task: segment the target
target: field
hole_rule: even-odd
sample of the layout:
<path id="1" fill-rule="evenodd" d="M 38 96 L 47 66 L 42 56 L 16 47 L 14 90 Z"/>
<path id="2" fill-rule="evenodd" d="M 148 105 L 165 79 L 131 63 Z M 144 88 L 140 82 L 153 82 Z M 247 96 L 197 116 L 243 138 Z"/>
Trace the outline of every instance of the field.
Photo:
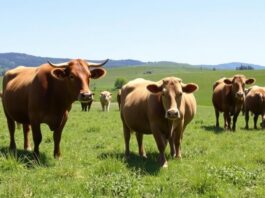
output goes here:
<path id="1" fill-rule="evenodd" d="M 253 122 L 250 118 L 251 131 L 244 130 L 244 118 L 240 115 L 235 133 L 221 130 L 215 130 L 214 125 L 215 121 L 213 108 L 211 104 L 212 85 L 214 81 L 224 76 L 232 76 L 237 71 L 213 71 L 190 68 L 157 67 L 125 68 L 109 69 L 106 77 L 99 80 L 92 81 L 91 88 L 95 91 L 97 100 L 99 91 L 106 90 L 113 90 L 115 78 L 122 77 L 130 80 L 139 77 L 154 80 L 158 80 L 167 76 L 176 76 L 182 78 L 185 83 L 194 82 L 199 85 L 199 91 L 195 93 L 198 104 L 198 112 L 194 119 L 185 131 L 182 146 L 183 159 L 179 160 L 171 159 L 167 148 L 168 169 L 160 169 L 156 160 L 158 153 L 155 142 L 152 136 L 143 136 L 148 159 L 141 159 L 137 154 L 137 146 L 136 139 L 132 135 L 131 144 L 132 157 L 128 160 L 124 160 L 124 144 L 122 128 L 117 103 L 113 103 L 108 113 L 102 112 L 98 102 L 93 103 L 90 112 L 81 112 L 80 104 L 75 102 L 63 132 L 61 144 L 62 158 L 58 160 L 53 159 L 53 141 L 52 134 L 46 125 L 42 126 L 43 139 L 40 148 L 40 164 L 35 161 L 31 152 L 23 151 L 23 134 L 21 129 L 16 131 L 17 155 L 10 154 L 8 150 L 9 138 L 6 122 L 1 106 L 0 109 L 0 197 L 147 197 L 265 197 L 265 132 L 261 130 L 253 130 Z M 256 78 L 256 84 L 265 86 L 265 71 L 243 71 L 246 76 Z M 146 70 L 151 70 L 153 74 L 144 74 Z M 223 125 L 223 120 L 221 115 L 220 124 Z M 115 91 L 113 91 L 113 97 L 115 102 Z"/>

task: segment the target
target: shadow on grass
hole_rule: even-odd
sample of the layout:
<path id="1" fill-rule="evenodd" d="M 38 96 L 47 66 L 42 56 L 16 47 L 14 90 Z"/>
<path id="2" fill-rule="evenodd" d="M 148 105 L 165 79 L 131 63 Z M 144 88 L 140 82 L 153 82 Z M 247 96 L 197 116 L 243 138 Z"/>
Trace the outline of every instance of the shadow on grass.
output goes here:
<path id="1" fill-rule="evenodd" d="M 102 160 L 109 158 L 114 158 L 119 160 L 120 161 L 121 161 L 127 165 L 127 167 L 133 171 L 138 170 L 140 170 L 141 174 L 147 174 L 145 173 L 152 175 L 157 175 L 161 167 L 160 166 L 157 160 L 158 154 L 159 153 L 147 153 L 147 158 L 143 158 L 138 155 L 139 154 L 131 153 L 129 159 L 125 159 L 124 153 L 103 153 L 99 155 L 98 158 Z"/>
<path id="2" fill-rule="evenodd" d="M 207 131 L 214 132 L 216 134 L 220 134 L 224 132 L 226 131 L 222 128 L 218 127 L 218 128 L 215 126 L 210 126 L 202 125 L 201 128 Z"/>
<path id="3" fill-rule="evenodd" d="M 12 151 L 7 147 L 4 147 L 0 148 L 0 155 L 1 155 L 8 159 L 10 157 L 15 159 L 29 169 L 32 169 L 38 166 L 46 167 L 51 166 L 47 157 L 45 154 L 40 153 L 40 155 L 38 159 L 35 158 L 33 154 L 33 151 L 27 151 L 20 149 L 15 150 L 17 151 Z"/>

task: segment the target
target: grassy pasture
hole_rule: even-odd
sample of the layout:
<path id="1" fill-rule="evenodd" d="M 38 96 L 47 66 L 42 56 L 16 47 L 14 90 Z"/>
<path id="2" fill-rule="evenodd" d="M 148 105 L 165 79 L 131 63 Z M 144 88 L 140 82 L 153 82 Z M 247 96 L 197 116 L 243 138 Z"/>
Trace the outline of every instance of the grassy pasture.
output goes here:
<path id="1" fill-rule="evenodd" d="M 158 153 L 153 136 L 143 136 L 148 159 L 144 160 L 138 157 L 136 139 L 132 135 L 131 144 L 132 157 L 127 161 L 123 157 L 124 147 L 122 128 L 117 104 L 113 103 L 109 113 L 103 113 L 98 102 L 93 103 L 90 112 L 81 112 L 81 108 L 78 102 L 74 103 L 69 119 L 64 129 L 61 144 L 62 158 L 58 160 L 53 160 L 53 143 L 52 134 L 46 125 L 42 126 L 43 139 L 40 148 L 41 156 L 39 165 L 34 161 L 32 153 L 23 151 L 23 135 L 21 130 L 17 130 L 16 137 L 18 151 L 16 157 L 8 152 L 9 138 L 7 127 L 1 106 L 0 109 L 0 197 L 145 197 L 265 197 L 265 191 L 265 135 L 263 130 L 244 130 L 244 118 L 240 116 L 238 122 L 238 130 L 234 133 L 221 130 L 215 130 L 213 126 L 215 122 L 214 113 L 211 103 L 212 83 L 220 77 L 233 75 L 237 71 L 203 71 L 196 69 L 191 69 L 167 67 L 167 68 L 158 67 L 144 68 L 127 68 L 109 69 L 106 77 L 92 82 L 96 88 L 96 97 L 98 92 L 106 89 L 111 90 L 117 77 L 123 77 L 129 80 L 138 77 L 154 80 L 158 80 L 167 76 L 176 76 L 182 78 L 184 82 L 196 82 L 201 89 L 195 94 L 198 104 L 198 113 L 185 132 L 182 147 L 183 160 L 170 159 L 168 147 L 167 150 L 169 165 L 168 169 L 160 169 L 156 160 Z M 244 71 L 243 74 L 250 77 L 255 77 L 258 85 L 265 85 L 265 71 Z M 152 74 L 148 75 L 142 74 L 147 70 L 152 70 Z M 252 118 L 250 124 L 251 129 L 253 125 Z M 223 121 L 220 115 L 222 125 Z"/>

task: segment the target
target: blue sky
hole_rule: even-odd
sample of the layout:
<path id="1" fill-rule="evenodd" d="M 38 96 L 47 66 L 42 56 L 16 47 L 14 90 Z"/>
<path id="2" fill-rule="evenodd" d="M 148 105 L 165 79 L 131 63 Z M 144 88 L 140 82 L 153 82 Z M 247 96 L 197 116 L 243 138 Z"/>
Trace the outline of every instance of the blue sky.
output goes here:
<path id="1" fill-rule="evenodd" d="M 265 65 L 265 1 L 261 0 L 155 0 L 104 0 L 47 0 L 43 1 L 37 0 L 11 0 L 0 2 L 0 53 L 9 52 L 21 52 L 41 56 L 78 58 L 99 59 L 109 58 L 114 59 L 136 59 L 146 61 L 157 61 L 164 60 L 196 64 L 213 64 L 237 61 Z"/>

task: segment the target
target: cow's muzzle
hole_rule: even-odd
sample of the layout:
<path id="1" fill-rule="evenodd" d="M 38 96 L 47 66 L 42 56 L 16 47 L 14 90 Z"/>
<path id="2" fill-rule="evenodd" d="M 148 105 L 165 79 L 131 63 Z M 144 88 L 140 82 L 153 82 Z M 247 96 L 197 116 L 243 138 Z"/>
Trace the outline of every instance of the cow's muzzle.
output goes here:
<path id="1" fill-rule="evenodd" d="M 179 119 L 180 117 L 180 113 L 178 109 L 169 109 L 166 113 L 166 118 L 172 120 Z"/>
<path id="2" fill-rule="evenodd" d="M 242 92 L 237 92 L 236 94 L 236 98 L 240 99 L 244 99 L 244 93 Z"/>

